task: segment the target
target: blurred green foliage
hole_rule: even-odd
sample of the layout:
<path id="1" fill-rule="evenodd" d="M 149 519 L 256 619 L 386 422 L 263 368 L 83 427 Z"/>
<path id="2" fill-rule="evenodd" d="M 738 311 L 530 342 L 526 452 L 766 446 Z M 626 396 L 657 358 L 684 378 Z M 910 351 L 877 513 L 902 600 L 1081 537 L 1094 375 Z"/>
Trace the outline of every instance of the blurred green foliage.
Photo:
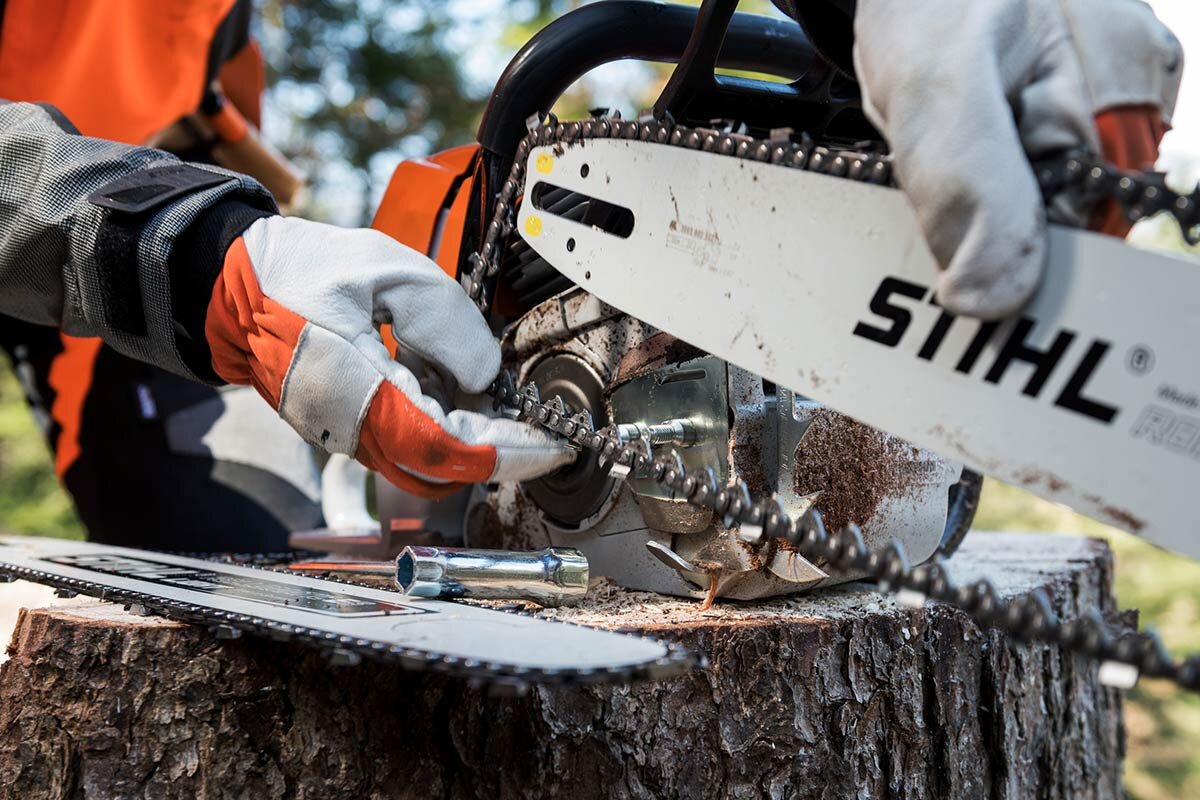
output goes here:
<path id="1" fill-rule="evenodd" d="M 1108 527 L 1014 487 L 988 479 L 975 523 L 976 530 L 1051 531 L 1104 538 L 1115 551 L 1115 596 L 1122 607 L 1139 609 L 1140 626 L 1156 628 L 1175 655 L 1200 651 L 1200 563 L 1161 550 L 1123 532 Z M 1130 797 L 1151 800 L 1200 796 L 1200 695 L 1180 691 L 1160 681 L 1144 681 L 1126 696 L 1126 723 L 1129 742 L 1124 784 Z"/>
<path id="2" fill-rule="evenodd" d="M 83 531 L 69 499 L 59 486 L 53 471 L 50 452 L 26 406 L 21 388 L 8 364 L 0 365 L 0 532 L 83 539 Z"/>
<path id="3" fill-rule="evenodd" d="M 418 155 L 470 140 L 484 98 L 468 92 L 458 57 L 447 40 L 452 11 L 443 0 L 408 0 L 394 3 L 360 0 L 267 0 L 261 4 L 261 33 L 270 89 L 269 101 L 277 123 L 269 132 L 279 146 L 310 176 L 313 202 L 308 216 L 343 218 L 324 200 L 329 189 L 358 183 L 358 223 L 368 224 L 379 184 L 402 157 Z"/>

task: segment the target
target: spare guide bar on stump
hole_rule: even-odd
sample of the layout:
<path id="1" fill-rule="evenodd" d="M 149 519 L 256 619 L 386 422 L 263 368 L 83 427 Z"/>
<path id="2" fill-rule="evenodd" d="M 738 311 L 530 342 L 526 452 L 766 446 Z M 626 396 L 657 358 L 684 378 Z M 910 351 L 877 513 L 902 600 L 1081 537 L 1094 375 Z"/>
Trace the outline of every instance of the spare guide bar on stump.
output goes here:
<path id="1" fill-rule="evenodd" d="M 529 613 L 412 597 L 397 592 L 249 566 L 81 542 L 31 537 L 0 538 L 0 575 L 36 581 L 65 591 L 123 603 L 171 618 L 212 626 L 218 635 L 232 638 L 243 632 L 297 642 L 326 650 L 335 663 L 354 664 L 364 657 L 394 662 L 408 669 L 431 670 L 506 684 L 622 681 L 673 676 L 700 664 L 691 652 L 648 638 L 537 618 Z"/>

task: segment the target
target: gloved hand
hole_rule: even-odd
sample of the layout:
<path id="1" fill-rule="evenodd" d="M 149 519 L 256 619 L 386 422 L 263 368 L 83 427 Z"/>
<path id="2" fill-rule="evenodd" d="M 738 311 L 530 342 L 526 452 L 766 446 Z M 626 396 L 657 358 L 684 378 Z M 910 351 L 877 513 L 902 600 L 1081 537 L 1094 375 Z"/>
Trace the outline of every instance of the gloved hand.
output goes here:
<path id="1" fill-rule="evenodd" d="M 255 221 L 228 249 L 208 307 L 205 329 L 215 371 L 226 382 L 251 385 L 307 440 L 332 453 L 351 454 L 401 488 L 428 497 L 447 495 L 465 483 L 522 480 L 540 476 L 572 460 L 573 452 L 524 423 L 463 411 L 444 413 L 435 399 L 423 395 L 414 374 L 392 360 L 375 327 L 389 322 L 397 339 L 428 361 L 448 371 L 465 391 L 477 394 L 488 386 L 499 370 L 499 347 L 480 314 L 458 285 L 428 259 L 377 231 L 339 228 L 296 218 L 272 216 Z"/>
<path id="2" fill-rule="evenodd" d="M 1019 310 L 1037 288 L 1044 266 L 1046 214 L 1029 160 L 1083 147 L 1127 169 L 1149 167 L 1174 107 L 1182 71 L 1182 51 L 1176 39 L 1139 0 L 857 0 L 854 59 L 867 115 L 887 138 L 893 150 L 897 177 L 912 203 L 931 250 L 943 269 L 937 288 L 939 302 L 950 311 L 991 319 Z M 1086 209 L 1063 197 L 1053 210 L 1075 224 L 1087 224 Z M 1124 235 L 1121 219 L 1108 208 L 1106 231 Z"/>

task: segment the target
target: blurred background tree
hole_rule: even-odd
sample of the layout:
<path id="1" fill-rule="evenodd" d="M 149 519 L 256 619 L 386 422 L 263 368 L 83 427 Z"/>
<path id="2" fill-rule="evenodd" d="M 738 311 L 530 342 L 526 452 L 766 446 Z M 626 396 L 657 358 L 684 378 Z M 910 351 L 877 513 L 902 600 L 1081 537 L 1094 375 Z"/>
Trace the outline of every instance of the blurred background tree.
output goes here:
<path id="1" fill-rule="evenodd" d="M 310 176 L 310 200 L 302 210 L 307 217 L 349 225 L 368 225 L 391 172 L 400 161 L 472 141 L 490 90 L 503 65 L 530 37 L 556 17 L 582 4 L 579 0 L 299 0 L 265 0 L 260 5 L 259 35 L 267 62 L 269 90 L 263 131 Z M 565 118 L 581 116 L 597 104 L 621 109 L 627 115 L 651 104 L 670 70 L 665 66 L 625 62 L 601 68 L 569 89 L 554 110 Z M 751 12 L 778 14 L 768 0 L 748 0 L 741 8 Z"/>
<path id="2" fill-rule="evenodd" d="M 378 187 L 401 159 L 424 154 L 470 140 L 486 95 L 469 90 L 460 57 L 450 40 L 454 29 L 453 4 L 435 0 L 392 2 L 364 0 L 269 0 L 261 5 L 261 38 L 268 69 L 269 115 L 264 127 L 276 142 L 311 177 L 311 199 L 307 215 L 348 223 L 369 224 Z"/>
<path id="3" fill-rule="evenodd" d="M 492 85 L 513 53 L 547 22 L 583 2 L 579 0 L 261 0 L 257 32 L 267 61 L 270 87 L 265 104 L 264 134 L 308 172 L 312 191 L 304 215 L 345 225 L 367 224 L 397 162 L 471 141 Z M 988 480 L 975 528 L 982 530 L 1048 530 L 1105 537 L 1116 549 L 1116 589 L 1121 604 L 1142 609 L 1143 622 L 1158 627 L 1173 650 L 1200 649 L 1200 566 L 1011 487 Z M 1131 796 L 1148 800 L 1200 795 L 1200 698 L 1151 682 L 1129 694 L 1127 722 L 1130 741 L 1125 784 Z M 0 529 L 12 532 L 81 538 L 83 531 L 53 475 L 49 455 L 31 419 L 11 371 L 0 368 Z M 653 102 L 669 69 L 624 61 L 604 67 L 571 87 L 556 108 L 562 117 L 579 116 L 598 104 L 633 114 Z M 1163 219 L 1141 224 L 1131 238 L 1145 246 L 1185 249 L 1177 230 Z M 1194 151 L 1176 153 L 1170 164 L 1182 185 L 1194 185 L 1199 176 Z M 775 14 L 768 0 L 743 0 L 742 10 Z"/>

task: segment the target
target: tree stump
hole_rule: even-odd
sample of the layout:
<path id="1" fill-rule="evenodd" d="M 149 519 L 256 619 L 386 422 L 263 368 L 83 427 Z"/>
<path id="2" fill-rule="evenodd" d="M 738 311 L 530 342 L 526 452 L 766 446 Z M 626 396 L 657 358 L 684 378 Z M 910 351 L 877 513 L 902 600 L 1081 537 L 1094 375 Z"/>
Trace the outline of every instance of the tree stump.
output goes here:
<path id="1" fill-rule="evenodd" d="M 0 673 L 0 796 L 27 798 L 717 798 L 940 798 L 1119 797 L 1124 733 L 1119 695 L 1097 684 L 1096 669 L 1050 647 L 1013 645 L 995 631 L 982 631 L 961 613 L 939 604 L 913 611 L 861 587 L 845 587 L 806 597 L 747 604 L 721 603 L 702 613 L 698 603 L 629 592 L 599 582 L 584 608 L 547 612 L 603 626 L 634 628 L 673 638 L 708 655 L 710 669 L 666 682 L 575 688 L 533 688 L 522 696 L 497 697 L 459 681 L 378 664 L 337 667 L 297 645 L 247 638 L 220 642 L 200 627 L 131 615 L 104 603 L 24 612 Z M 1090 607 L 1112 611 L 1110 551 L 1099 540 L 1041 535 L 973 534 L 950 564 L 956 581 L 989 576 L 1006 597 L 1044 586 L 1064 619 Z"/>

